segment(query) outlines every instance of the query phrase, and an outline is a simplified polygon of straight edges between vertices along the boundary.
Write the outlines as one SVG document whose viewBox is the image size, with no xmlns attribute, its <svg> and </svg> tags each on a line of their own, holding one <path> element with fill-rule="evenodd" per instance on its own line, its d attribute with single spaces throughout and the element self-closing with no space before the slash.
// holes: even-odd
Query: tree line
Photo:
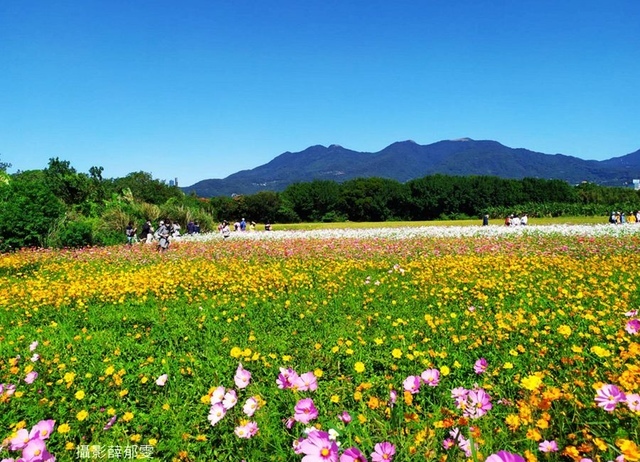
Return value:
<svg viewBox="0 0 640 462">
<path fill-rule="evenodd" d="M 485 176 L 458 177 L 436 174 L 401 183 L 395 180 L 380 178 L 359 178 L 340 183 L 324 180 L 294 183 L 281 192 L 264 191 L 251 195 L 205 198 L 185 194 L 177 187 L 169 185 L 145 172 L 133 172 L 122 178 L 104 179 L 102 167 L 91 167 L 88 173 L 77 172 L 68 161 L 52 158 L 45 169 L 6 174 L 9 163 L 0 162 L 0 251 L 29 247 L 77 247 L 91 245 L 110 245 L 124 242 L 124 231 L 129 221 L 139 226 L 147 220 L 157 223 L 161 219 L 169 219 L 185 228 L 188 221 L 198 221 L 203 232 L 212 231 L 223 220 L 234 221 L 243 218 L 260 223 L 327 222 L 346 221 L 371 222 L 477 218 L 487 213 L 493 218 L 526 212 L 529 216 L 598 215 L 605 217 L 613 210 L 629 212 L 640 208 L 640 194 L 631 188 L 605 187 L 589 183 L 573 186 L 561 180 L 526 178 L 519 180 Z"/>
</svg>

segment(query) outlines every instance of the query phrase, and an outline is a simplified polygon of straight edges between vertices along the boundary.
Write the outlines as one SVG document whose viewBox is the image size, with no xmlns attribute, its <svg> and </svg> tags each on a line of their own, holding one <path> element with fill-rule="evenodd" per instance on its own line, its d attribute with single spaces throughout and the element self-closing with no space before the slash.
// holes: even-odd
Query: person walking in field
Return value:
<svg viewBox="0 0 640 462">
<path fill-rule="evenodd" d="M 126 228 L 125 232 L 127 240 L 127 245 L 132 245 L 136 240 L 137 242 L 136 235 L 137 229 L 138 228 L 134 227 L 133 222 L 129 222 L 129 223 Z"/>
<path fill-rule="evenodd" d="M 156 234 L 158 241 L 157 247 L 158 251 L 163 252 L 169 248 L 171 232 L 171 224 L 169 220 L 165 221 L 160 221 L 160 224 Z"/>
</svg>

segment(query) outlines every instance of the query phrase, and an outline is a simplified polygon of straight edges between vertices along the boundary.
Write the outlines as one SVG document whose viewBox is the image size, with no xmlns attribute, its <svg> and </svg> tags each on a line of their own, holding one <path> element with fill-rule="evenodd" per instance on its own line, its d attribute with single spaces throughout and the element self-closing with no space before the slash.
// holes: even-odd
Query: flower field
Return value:
<svg viewBox="0 0 640 462">
<path fill-rule="evenodd" d="M 167 461 L 482 461 L 640 461 L 640 225 L 625 226 L 471 227 L 234 233 L 228 240 L 210 234 L 174 243 L 165 254 L 143 245 L 61 251 L 32 250 L 0 255 L 0 459 L 19 460 L 145 459 Z"/>
</svg>

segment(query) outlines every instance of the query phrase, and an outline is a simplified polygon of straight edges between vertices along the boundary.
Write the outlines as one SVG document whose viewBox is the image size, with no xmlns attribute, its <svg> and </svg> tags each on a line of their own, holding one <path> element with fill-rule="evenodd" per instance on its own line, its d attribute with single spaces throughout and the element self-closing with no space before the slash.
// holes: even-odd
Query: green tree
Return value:
<svg viewBox="0 0 640 462">
<path fill-rule="evenodd" d="M 58 221 L 64 216 L 65 206 L 61 200 L 49 187 L 45 179 L 45 174 L 41 171 L 28 171 L 13 176 L 11 182 L 7 185 L 0 187 L 0 249 L 4 251 L 24 247 L 41 247 L 47 245 L 47 237 Z"/>
<path fill-rule="evenodd" d="M 335 212 L 337 204 L 339 200 L 340 188 L 336 182 L 328 180 L 313 180 L 312 182 L 291 184 L 282 193 L 282 199 L 302 221 L 315 222 L 322 221 L 323 216 L 330 212 Z"/>
</svg>

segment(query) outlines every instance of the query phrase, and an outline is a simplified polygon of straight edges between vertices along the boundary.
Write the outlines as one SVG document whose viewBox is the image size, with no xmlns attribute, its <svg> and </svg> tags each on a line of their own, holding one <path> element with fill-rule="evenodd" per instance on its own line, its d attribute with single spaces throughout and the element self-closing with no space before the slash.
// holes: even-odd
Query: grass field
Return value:
<svg viewBox="0 0 640 462">
<path fill-rule="evenodd" d="M 42 461 L 47 451 L 60 461 L 99 458 L 193 461 L 438 460 L 512 460 L 500 450 L 528 460 L 640 460 L 640 354 L 638 308 L 640 226 L 537 225 L 536 220 L 525 230 L 505 230 L 503 226 L 429 227 L 365 228 L 286 232 L 235 233 L 227 241 L 216 234 L 175 242 L 166 254 L 144 245 L 57 251 L 33 250 L 0 255 L 0 438 L 6 438 L 0 457 Z"/>
</svg>

